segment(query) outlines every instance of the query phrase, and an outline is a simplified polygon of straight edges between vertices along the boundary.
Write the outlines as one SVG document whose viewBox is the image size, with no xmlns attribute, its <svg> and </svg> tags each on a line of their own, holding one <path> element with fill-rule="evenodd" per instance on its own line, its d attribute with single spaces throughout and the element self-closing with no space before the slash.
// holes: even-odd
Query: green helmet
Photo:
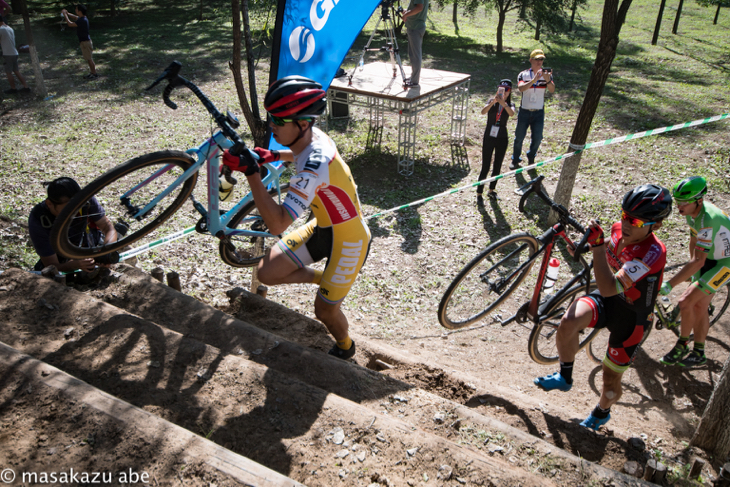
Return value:
<svg viewBox="0 0 730 487">
<path fill-rule="evenodd" d="M 699 176 L 687 177 L 673 186 L 672 194 L 675 200 L 679 202 L 693 202 L 702 198 L 707 192 L 707 184 L 705 178 Z"/>
</svg>

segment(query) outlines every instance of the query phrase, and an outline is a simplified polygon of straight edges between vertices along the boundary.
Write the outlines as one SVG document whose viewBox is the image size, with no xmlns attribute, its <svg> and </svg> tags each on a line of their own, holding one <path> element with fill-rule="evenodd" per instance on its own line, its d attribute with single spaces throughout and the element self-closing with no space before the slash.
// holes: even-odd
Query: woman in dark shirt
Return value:
<svg viewBox="0 0 730 487">
<path fill-rule="evenodd" d="M 486 179 L 491 163 L 492 156 L 494 152 L 494 163 L 491 176 L 499 175 L 508 145 L 508 134 L 506 126 L 509 118 L 515 114 L 514 105 L 511 100 L 512 81 L 505 79 L 499 83 L 497 94 L 485 105 L 480 114 L 488 116 L 486 129 L 484 133 L 482 149 L 482 167 L 479 177 L 479 181 Z M 492 199 L 497 199 L 496 189 L 496 181 L 491 181 L 488 196 Z M 477 200 L 482 202 L 483 185 L 477 187 Z"/>
</svg>

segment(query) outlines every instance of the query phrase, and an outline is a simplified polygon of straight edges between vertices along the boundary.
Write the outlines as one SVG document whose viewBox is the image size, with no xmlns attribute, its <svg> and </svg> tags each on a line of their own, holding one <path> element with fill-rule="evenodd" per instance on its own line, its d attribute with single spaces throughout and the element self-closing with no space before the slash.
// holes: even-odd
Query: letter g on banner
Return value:
<svg viewBox="0 0 730 487">
<path fill-rule="evenodd" d="M 337 4 L 339 0 L 313 0 L 310 11 L 310 19 L 313 28 L 317 31 L 321 30 L 325 25 L 332 10 Z M 323 14 L 320 17 L 320 7 Z"/>
<path fill-rule="evenodd" d="M 289 38 L 289 46 L 292 57 L 300 63 L 306 63 L 313 55 L 315 51 L 315 41 L 313 33 L 307 28 L 303 26 L 299 26 L 293 30 Z"/>
</svg>

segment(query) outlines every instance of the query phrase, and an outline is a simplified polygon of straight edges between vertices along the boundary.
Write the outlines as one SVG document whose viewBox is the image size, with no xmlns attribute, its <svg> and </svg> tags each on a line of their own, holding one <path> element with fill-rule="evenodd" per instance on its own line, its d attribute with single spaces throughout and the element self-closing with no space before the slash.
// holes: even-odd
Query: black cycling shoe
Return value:
<svg viewBox="0 0 730 487">
<path fill-rule="evenodd" d="M 329 351 L 328 354 L 344 360 L 349 359 L 354 356 L 356 351 L 355 343 L 353 340 L 351 348 L 347 350 L 343 350 L 335 344 Z"/>
<path fill-rule="evenodd" d="M 681 361 L 689 352 L 689 349 L 686 345 L 684 346 L 677 344 L 674 348 L 661 359 L 660 362 L 665 365 L 675 365 Z"/>
<path fill-rule="evenodd" d="M 707 359 L 704 353 L 700 353 L 699 351 L 693 349 L 690 354 L 678 363 L 679 366 L 689 368 L 703 365 L 707 363 Z"/>
</svg>

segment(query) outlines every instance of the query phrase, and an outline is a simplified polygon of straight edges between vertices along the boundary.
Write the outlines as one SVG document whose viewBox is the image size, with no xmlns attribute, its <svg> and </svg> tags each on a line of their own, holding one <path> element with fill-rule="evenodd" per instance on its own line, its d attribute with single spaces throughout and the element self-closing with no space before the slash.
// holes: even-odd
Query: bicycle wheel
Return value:
<svg viewBox="0 0 730 487">
<path fill-rule="evenodd" d="M 237 235 L 228 237 L 233 247 L 224 242 L 220 242 L 219 249 L 221 258 L 225 263 L 234 267 L 250 267 L 256 265 L 270 248 L 280 240 L 280 236 L 258 237 Z M 240 229 L 248 229 L 263 232 L 268 232 L 268 228 L 261 217 L 254 201 L 251 201 L 240 210 L 229 222 L 228 227 Z M 289 184 L 282 184 L 280 187 L 281 199 L 279 199 L 276 188 L 269 189 L 269 194 L 277 203 L 281 203 L 289 191 Z M 288 233 L 307 223 L 313 216 L 309 210 L 298 219 L 287 229 Z"/>
<path fill-rule="evenodd" d="M 194 174 L 157 203 L 145 216 L 138 220 L 133 218 L 134 208 L 141 209 L 167 188 L 194 163 L 192 157 L 180 151 L 162 151 L 144 155 L 130 160 L 108 171 L 85 187 L 69 201 L 54 222 L 51 234 L 52 245 L 62 256 L 73 259 L 97 257 L 119 250 L 150 234 L 156 238 L 180 229 L 167 224 L 165 229 L 158 228 L 175 213 L 190 195 L 197 181 L 198 173 Z M 92 203 L 92 197 L 104 208 L 104 213 L 118 230 L 118 241 L 107 244 L 90 242 L 83 236 L 87 226 L 98 216 L 85 211 Z M 127 230 L 123 236 L 119 230 Z"/>
<path fill-rule="evenodd" d="M 576 286 L 570 289 L 545 312 L 540 322 L 533 327 L 528 342 L 528 351 L 530 356 L 535 362 L 545 365 L 557 363 L 559 359 L 555 336 L 562 317 L 575 300 L 585 295 L 585 286 Z M 583 348 L 594 339 L 599 330 L 585 329 L 580 332 L 579 345 L 579 350 Z M 590 286 L 590 291 L 596 290 L 596 285 L 593 281 Z"/>
<path fill-rule="evenodd" d="M 531 259 L 537 250 L 539 243 L 534 237 L 526 232 L 505 237 L 492 244 L 463 268 L 449 286 L 441 300 L 438 311 L 438 318 L 441 325 L 449 329 L 458 329 L 480 320 L 508 297 L 524 280 L 534 263 Z"/>
</svg>

